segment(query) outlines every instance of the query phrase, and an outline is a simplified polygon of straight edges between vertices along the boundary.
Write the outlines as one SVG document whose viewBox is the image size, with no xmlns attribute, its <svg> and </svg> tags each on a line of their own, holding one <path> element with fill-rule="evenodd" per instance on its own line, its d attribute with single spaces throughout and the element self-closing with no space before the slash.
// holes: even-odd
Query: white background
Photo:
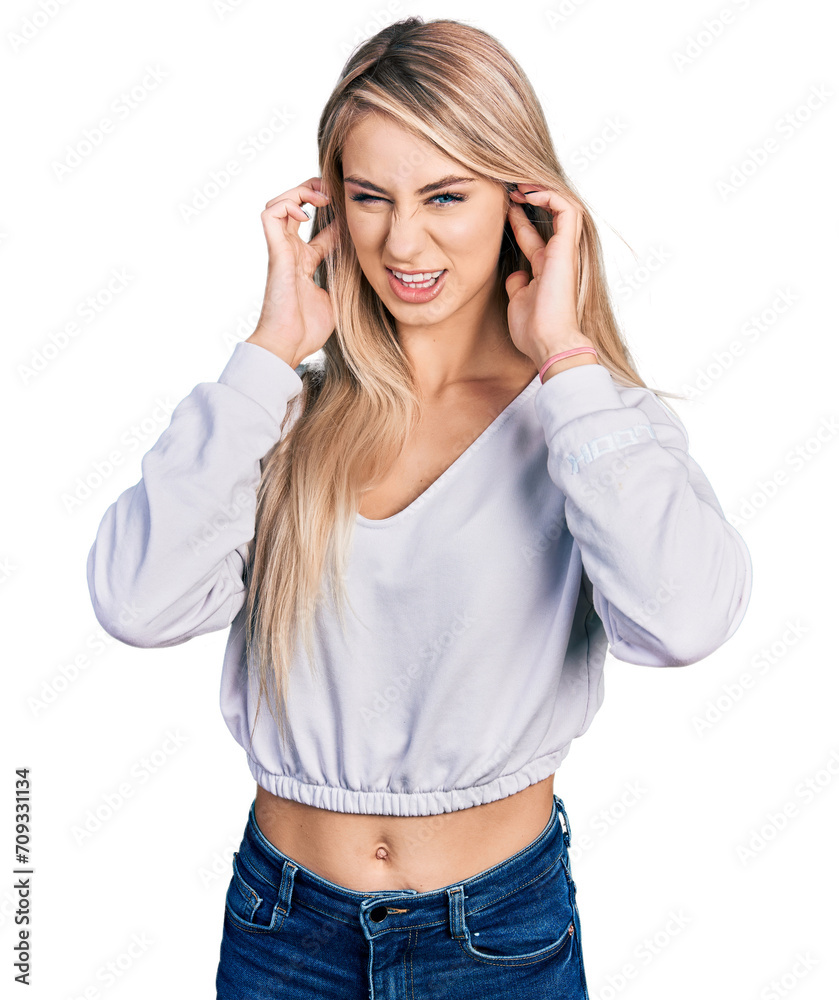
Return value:
<svg viewBox="0 0 839 1000">
<path fill-rule="evenodd" d="M 14 767 L 31 767 L 33 814 L 33 984 L 28 997 L 212 997 L 231 853 L 239 842 L 256 785 L 218 710 L 218 691 L 226 630 L 170 649 L 138 650 L 105 637 L 93 615 L 85 575 L 86 557 L 106 506 L 140 477 L 140 459 L 168 424 L 157 402 L 181 400 L 198 381 L 216 380 L 237 341 L 252 332 L 259 312 L 267 259 L 259 215 L 267 200 L 316 173 L 316 121 L 350 49 L 382 24 L 411 14 L 465 20 L 496 35 L 522 64 L 544 103 L 559 157 L 598 222 L 622 329 L 648 385 L 698 396 L 676 406 L 690 433 L 690 448 L 753 554 L 754 584 L 749 611 L 735 636 L 712 656 L 687 668 L 655 669 L 607 659 L 605 704 L 555 777 L 568 811 L 591 998 L 824 998 L 837 995 L 836 822 L 839 803 L 835 564 L 836 418 L 837 75 L 834 10 L 828 3 L 571 0 L 550 4 L 307 4 L 73 0 L 61 5 L 14 0 L 2 13 L 2 192 L 0 240 L 4 468 L 2 560 L 4 766 L 0 775 L 0 991 L 12 997 Z M 123 781 L 133 792 L 100 828 L 79 842 L 78 829 Z M 182 210 L 231 158 L 242 170 L 187 220 Z M 250 160 L 239 149 L 278 112 L 288 119 Z M 186 739 L 152 775 L 138 769 L 172 731 Z M 99 145 L 85 149 L 85 135 L 106 115 L 116 124 Z M 142 100 L 122 119 L 113 108 L 132 87 Z M 96 467 L 115 449 L 122 460 L 96 482 Z M 49 346 L 74 319 L 79 329 L 59 350 Z M 90 322 L 76 311 L 90 295 L 100 302 Z M 115 295 L 104 291 L 120 271 L 130 276 Z M 70 147 L 88 154 L 62 173 Z M 111 986 L 101 977 L 108 961 L 121 969 Z M 750 318 L 763 314 L 763 332 L 747 335 Z M 135 935 L 148 946 L 126 958 Z"/>
</svg>

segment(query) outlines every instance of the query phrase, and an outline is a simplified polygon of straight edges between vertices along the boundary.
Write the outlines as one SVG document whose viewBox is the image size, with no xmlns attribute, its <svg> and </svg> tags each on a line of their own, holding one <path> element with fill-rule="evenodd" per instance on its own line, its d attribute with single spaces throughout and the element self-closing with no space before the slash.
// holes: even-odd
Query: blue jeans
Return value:
<svg viewBox="0 0 839 1000">
<path fill-rule="evenodd" d="M 551 817 L 538 837 L 518 853 L 469 879 L 428 892 L 406 889 L 364 892 L 347 889 L 321 877 L 283 854 L 265 838 L 256 823 L 253 802 L 239 851 L 234 854 L 231 880 L 227 891 L 215 1000 L 327 998 L 338 1000 L 447 1000 L 460 994 L 508 1000 L 588 1000 L 574 882 L 569 861 L 570 827 L 562 800 L 554 795 Z"/>
</svg>

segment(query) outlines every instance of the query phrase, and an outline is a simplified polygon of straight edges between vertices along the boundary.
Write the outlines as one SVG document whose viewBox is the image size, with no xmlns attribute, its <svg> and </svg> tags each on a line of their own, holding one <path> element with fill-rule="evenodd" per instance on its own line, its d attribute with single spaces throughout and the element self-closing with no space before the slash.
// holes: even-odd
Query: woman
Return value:
<svg viewBox="0 0 839 1000">
<path fill-rule="evenodd" d="M 688 450 L 683 425 L 634 370 L 610 309 L 595 224 L 557 162 L 541 107 L 520 67 L 492 36 L 456 21 L 413 18 L 388 26 L 352 54 L 321 118 L 318 135 L 321 173 L 268 202 L 262 218 L 270 255 L 265 300 L 255 332 L 236 347 L 217 382 L 201 383 L 176 408 L 166 431 L 143 459 L 143 478 L 108 508 L 89 557 L 88 576 L 96 616 L 111 634 L 134 646 L 167 646 L 230 625 L 220 696 L 225 721 L 244 749 L 257 787 L 228 887 L 217 984 L 218 998 L 449 996 L 460 987 L 478 987 L 485 997 L 587 997 L 567 814 L 553 787 L 554 772 L 602 704 L 605 648 L 627 662 L 669 667 L 698 661 L 726 642 L 742 621 L 752 586 L 749 553 Z M 306 202 L 316 211 L 309 243 L 298 237 Z"/>
</svg>

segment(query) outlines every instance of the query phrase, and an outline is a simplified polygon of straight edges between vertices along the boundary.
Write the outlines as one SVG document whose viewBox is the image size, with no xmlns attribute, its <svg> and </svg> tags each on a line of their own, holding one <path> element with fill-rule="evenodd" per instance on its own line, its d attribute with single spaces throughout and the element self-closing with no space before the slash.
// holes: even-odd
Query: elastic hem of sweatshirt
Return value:
<svg viewBox="0 0 839 1000">
<path fill-rule="evenodd" d="M 279 424 L 285 415 L 288 401 L 302 391 L 303 384 L 301 376 L 280 357 L 260 345 L 242 341 L 237 343 L 230 358 L 218 378 L 218 382 L 225 384 L 245 394 L 261 405 Z"/>
<path fill-rule="evenodd" d="M 375 791 L 356 790 L 333 786 L 308 784 L 290 775 L 278 775 L 268 771 L 251 757 L 247 758 L 251 774 L 259 785 L 274 795 L 331 811 L 372 815 L 425 816 L 461 810 L 505 798 L 554 774 L 570 750 L 570 742 L 559 750 L 529 762 L 517 772 L 501 776 L 486 784 L 464 788 L 407 792 Z"/>
<path fill-rule="evenodd" d="M 590 415 L 601 410 L 621 410 L 627 408 L 608 369 L 599 363 L 573 366 L 557 373 L 540 386 L 535 398 L 535 410 L 546 427 L 548 422 L 556 428 L 583 416 Z"/>
</svg>

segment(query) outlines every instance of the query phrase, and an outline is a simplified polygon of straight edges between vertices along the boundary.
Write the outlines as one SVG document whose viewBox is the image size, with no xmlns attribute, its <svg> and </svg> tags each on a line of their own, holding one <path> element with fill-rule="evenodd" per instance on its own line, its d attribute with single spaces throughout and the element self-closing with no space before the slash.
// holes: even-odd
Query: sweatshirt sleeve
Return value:
<svg viewBox="0 0 839 1000">
<path fill-rule="evenodd" d="M 255 529 L 256 495 L 261 473 L 260 461 L 281 436 L 280 427 L 289 400 L 301 392 L 303 383 L 298 371 L 264 347 L 243 341 L 238 343 L 216 382 L 200 382 L 174 409 L 168 426 L 141 460 L 142 479 L 119 496 L 104 513 L 87 560 L 87 580 L 95 616 L 106 632 L 125 643 L 137 647 L 173 646 L 198 635 L 228 627 L 245 602 L 246 590 L 243 575 Z"/>
<path fill-rule="evenodd" d="M 649 388 L 619 386 L 603 364 L 586 364 L 560 371 L 539 387 L 534 404 L 548 444 L 548 474 L 565 496 L 566 523 L 579 547 L 595 610 L 602 621 L 613 656 L 626 662 L 654 666 L 683 666 L 707 657 L 732 636 L 743 619 L 751 593 L 752 565 L 746 543 L 726 518 L 709 482 L 689 453 L 686 428 Z"/>
</svg>

